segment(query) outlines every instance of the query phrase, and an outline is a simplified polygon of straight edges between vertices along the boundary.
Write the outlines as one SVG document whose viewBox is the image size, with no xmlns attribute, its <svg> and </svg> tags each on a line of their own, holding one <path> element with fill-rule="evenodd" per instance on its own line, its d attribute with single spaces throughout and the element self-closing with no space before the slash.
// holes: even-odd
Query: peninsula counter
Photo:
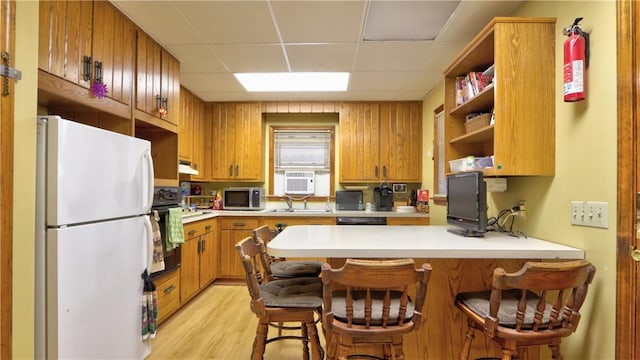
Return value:
<svg viewBox="0 0 640 360">
<path fill-rule="evenodd" d="M 546 261 L 582 259 L 585 255 L 583 250 L 531 237 L 513 237 L 502 233 L 490 232 L 479 238 L 469 238 L 449 233 L 446 226 L 374 226 L 362 225 L 344 226 L 301 225 L 288 227 L 268 244 L 268 250 L 271 255 L 279 257 L 323 258 L 333 267 L 340 267 L 346 258 L 413 258 L 418 266 L 425 262 L 430 263 L 433 268 L 423 312 L 423 322 L 418 331 L 404 336 L 405 359 L 436 360 L 458 359 L 458 353 L 465 338 L 466 320 L 454 305 L 455 294 L 462 291 L 473 291 L 490 289 L 493 269 L 500 266 L 509 272 L 519 270 L 526 260 Z M 476 338 L 472 345 L 470 359 L 490 356 L 501 357 L 500 348 L 477 331 Z M 356 348 L 356 353 L 369 353 L 382 351 L 374 346 Z M 538 349 L 530 349 L 525 358 L 530 360 L 539 359 Z"/>
</svg>

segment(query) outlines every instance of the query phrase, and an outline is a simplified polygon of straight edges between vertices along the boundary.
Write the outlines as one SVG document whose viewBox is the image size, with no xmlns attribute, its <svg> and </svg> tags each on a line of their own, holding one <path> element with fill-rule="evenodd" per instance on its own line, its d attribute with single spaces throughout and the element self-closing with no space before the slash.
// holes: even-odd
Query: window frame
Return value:
<svg viewBox="0 0 640 360">
<path fill-rule="evenodd" d="M 443 133 L 446 130 L 444 122 L 444 103 L 435 108 L 433 117 L 434 121 L 433 148 L 433 175 L 434 173 L 433 185 L 434 193 L 432 197 L 433 201 L 437 205 L 446 205 L 447 197 L 446 189 L 440 189 L 439 187 L 441 176 L 447 177 L 445 172 L 446 166 L 443 162 L 443 168 L 440 167 L 440 160 L 444 161 L 444 146 L 442 153 L 439 149 L 440 143 L 438 136 L 440 128 L 439 127 L 438 117 L 441 116 L 443 120 L 441 124 Z M 441 139 L 443 146 L 445 136 Z"/>
<path fill-rule="evenodd" d="M 330 131 L 330 165 L 329 169 L 330 177 L 330 182 L 329 197 L 335 197 L 335 141 L 335 126 L 322 126 L 312 125 L 308 126 L 304 125 L 269 125 L 269 162 L 268 166 L 269 176 L 269 185 L 268 194 L 274 194 L 274 185 L 275 147 L 275 130 L 297 130 L 301 131 L 318 130 Z M 307 199 L 310 201 L 326 201 L 327 197 L 325 194 L 321 196 L 312 196 Z M 270 195 L 269 200 L 279 199 L 283 196 L 277 195 Z"/>
</svg>

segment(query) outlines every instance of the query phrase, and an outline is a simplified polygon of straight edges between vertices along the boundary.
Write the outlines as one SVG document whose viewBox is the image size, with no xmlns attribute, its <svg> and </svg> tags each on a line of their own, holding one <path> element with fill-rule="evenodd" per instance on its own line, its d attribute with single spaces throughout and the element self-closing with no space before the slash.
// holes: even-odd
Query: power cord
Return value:
<svg viewBox="0 0 640 360">
<path fill-rule="evenodd" d="M 520 237 L 521 235 L 525 238 L 527 238 L 523 232 L 519 231 L 514 231 L 513 228 L 515 221 L 516 216 L 520 210 L 519 206 L 514 206 L 514 207 L 501 210 L 496 217 L 492 217 L 488 219 L 487 229 L 491 231 L 496 231 L 508 234 L 510 236 L 516 237 Z M 504 225 L 511 219 L 508 228 Z"/>
</svg>

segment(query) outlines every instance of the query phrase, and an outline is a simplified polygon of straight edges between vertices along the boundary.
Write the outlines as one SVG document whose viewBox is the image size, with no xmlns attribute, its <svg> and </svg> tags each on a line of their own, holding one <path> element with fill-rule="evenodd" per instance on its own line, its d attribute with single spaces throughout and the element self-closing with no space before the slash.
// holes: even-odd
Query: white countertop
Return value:
<svg viewBox="0 0 640 360">
<path fill-rule="evenodd" d="M 386 226 L 364 225 L 345 226 L 309 225 L 293 225 L 287 227 L 268 244 L 269 254 L 277 257 L 376 258 L 449 258 L 510 259 L 584 259 L 584 250 L 534 238 L 513 237 L 503 233 L 489 232 L 478 238 L 464 237 L 445 231 L 449 226 Z"/>
<path fill-rule="evenodd" d="M 230 216 L 249 217 L 253 216 L 268 217 L 340 217 L 342 216 L 349 217 L 429 217 L 429 213 L 410 213 L 393 211 L 389 212 L 379 211 L 370 212 L 362 211 L 351 211 L 311 212 L 276 212 L 272 210 L 246 211 L 220 210 L 204 210 L 202 215 L 189 216 L 183 218 L 183 223 L 188 223 L 207 219 L 219 216 Z"/>
</svg>

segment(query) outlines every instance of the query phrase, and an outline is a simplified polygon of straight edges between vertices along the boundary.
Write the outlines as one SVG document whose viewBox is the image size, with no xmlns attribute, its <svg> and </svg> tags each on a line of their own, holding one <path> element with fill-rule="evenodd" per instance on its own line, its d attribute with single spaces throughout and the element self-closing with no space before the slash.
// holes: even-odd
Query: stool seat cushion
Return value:
<svg viewBox="0 0 640 360">
<path fill-rule="evenodd" d="M 271 263 L 271 269 L 272 275 L 277 278 L 309 277 L 318 277 L 321 271 L 322 262 L 318 261 L 307 260 L 293 261 L 288 260 L 286 261 L 282 261 Z"/>
<path fill-rule="evenodd" d="M 354 313 L 353 324 L 366 325 L 364 312 L 365 308 L 366 291 L 352 291 L 353 303 L 353 311 Z M 332 300 L 332 310 L 335 318 L 343 322 L 347 322 L 346 307 L 346 291 L 343 290 L 333 291 Z M 383 300 L 385 295 L 385 291 L 371 291 L 372 301 L 371 325 L 382 325 Z M 400 301 L 400 297 L 403 293 L 399 291 L 391 291 L 391 298 L 390 311 L 388 325 L 397 325 Z M 414 309 L 414 305 L 412 301 L 408 301 L 405 319 L 406 323 L 413 317 Z"/>
<path fill-rule="evenodd" d="M 515 328 L 516 322 L 517 305 L 522 293 L 520 289 L 511 289 L 502 292 L 502 299 L 497 316 L 499 325 L 511 328 Z M 486 291 L 482 292 L 473 292 L 461 293 L 456 296 L 457 300 L 464 304 L 474 312 L 484 318 L 489 315 L 490 301 L 489 302 L 491 291 Z M 533 328 L 536 305 L 540 298 L 538 295 L 531 291 L 527 290 L 526 295 L 526 299 L 527 305 L 525 313 L 523 328 L 529 329 Z M 552 304 L 546 303 L 546 307 L 542 319 L 541 325 L 549 325 L 550 313 L 552 308 Z"/>
<path fill-rule="evenodd" d="M 322 306 L 322 296 L 323 286 L 320 278 L 309 277 L 307 278 L 298 278 L 278 280 L 274 280 L 260 285 L 260 296 L 264 299 L 266 307 L 303 307 L 316 308 Z"/>
</svg>

